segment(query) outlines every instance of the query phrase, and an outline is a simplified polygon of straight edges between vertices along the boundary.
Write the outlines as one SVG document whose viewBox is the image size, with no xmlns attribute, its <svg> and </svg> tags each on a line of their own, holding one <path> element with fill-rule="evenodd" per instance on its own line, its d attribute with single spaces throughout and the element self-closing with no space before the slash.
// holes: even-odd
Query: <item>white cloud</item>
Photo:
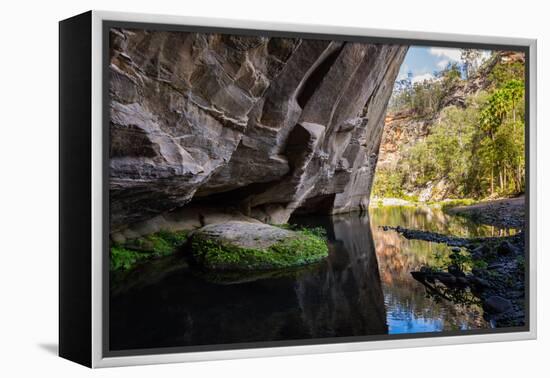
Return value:
<svg viewBox="0 0 550 378">
<path fill-rule="evenodd" d="M 411 81 L 413 84 L 422 82 L 427 80 L 431 80 L 434 79 L 434 75 L 430 73 L 425 73 L 423 74 L 417 75 L 412 78 Z"/>
<path fill-rule="evenodd" d="M 442 58 L 442 59 L 435 63 L 439 70 L 445 69 L 450 62 L 457 63 L 462 62 L 461 55 L 461 50 L 453 48 L 443 48 L 433 47 L 429 49 L 429 53 L 434 56 Z M 482 63 L 486 60 L 491 56 L 491 51 L 487 50 L 481 50 L 481 55 L 476 62 L 478 65 Z"/>
<path fill-rule="evenodd" d="M 462 49 L 448 48 L 443 48 L 433 47 L 429 49 L 429 53 L 434 56 L 440 58 L 435 64 L 438 70 L 443 70 L 447 67 L 449 63 L 463 63 L 461 56 Z M 481 54 L 476 60 L 474 64 L 478 67 L 491 56 L 491 51 L 487 50 L 479 50 Z"/>
<path fill-rule="evenodd" d="M 403 64 L 401 67 L 400 72 L 397 78 L 397 80 L 401 80 L 406 79 L 409 71 L 409 68 L 407 64 Z"/>
<path fill-rule="evenodd" d="M 429 49 L 429 53 L 435 56 L 443 58 L 449 61 L 455 62 L 459 62 L 461 59 L 461 51 L 460 49 L 450 48 L 446 48 L 432 47 Z"/>
<path fill-rule="evenodd" d="M 449 60 L 448 59 L 444 59 L 439 61 L 436 63 L 437 68 L 441 70 L 445 69 L 448 65 L 449 64 Z"/>
</svg>

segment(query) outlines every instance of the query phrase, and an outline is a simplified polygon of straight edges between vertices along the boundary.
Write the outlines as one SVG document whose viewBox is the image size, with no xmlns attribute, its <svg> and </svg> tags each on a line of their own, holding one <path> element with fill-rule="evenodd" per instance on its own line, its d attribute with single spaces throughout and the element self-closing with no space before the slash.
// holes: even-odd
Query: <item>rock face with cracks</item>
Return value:
<svg viewBox="0 0 550 378">
<path fill-rule="evenodd" d="M 407 50 L 407 46 L 253 36 L 113 29 L 110 33 L 110 198 L 112 231 L 119 232 L 136 223 L 143 222 L 189 206 L 195 209 L 190 216 L 200 218 L 201 209 L 209 209 L 272 223 L 285 223 L 293 212 L 333 214 L 363 209 L 367 206 L 381 138 L 386 108 L 398 71 Z"/>
</svg>

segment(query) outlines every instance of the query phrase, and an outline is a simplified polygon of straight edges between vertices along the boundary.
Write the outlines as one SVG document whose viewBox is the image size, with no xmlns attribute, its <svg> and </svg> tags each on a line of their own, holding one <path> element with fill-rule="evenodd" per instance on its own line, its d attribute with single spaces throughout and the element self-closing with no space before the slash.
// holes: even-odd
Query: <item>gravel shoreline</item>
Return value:
<svg viewBox="0 0 550 378">
<path fill-rule="evenodd" d="M 523 195 L 514 198 L 494 200 L 481 202 L 473 205 L 465 206 L 458 206 L 446 210 L 447 213 L 469 218 L 479 223 L 491 225 L 503 228 L 514 228 L 523 229 L 525 224 L 525 198 Z"/>
</svg>

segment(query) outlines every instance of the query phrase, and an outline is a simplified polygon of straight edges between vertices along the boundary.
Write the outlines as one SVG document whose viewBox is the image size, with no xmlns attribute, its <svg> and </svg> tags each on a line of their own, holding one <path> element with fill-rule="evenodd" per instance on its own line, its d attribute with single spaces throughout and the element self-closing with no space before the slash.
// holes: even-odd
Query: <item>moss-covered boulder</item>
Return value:
<svg viewBox="0 0 550 378">
<path fill-rule="evenodd" d="M 323 237 L 305 229 L 295 231 L 265 224 L 236 221 L 208 225 L 194 232 L 190 239 L 193 256 L 198 264 L 207 269 L 222 271 L 244 271 L 277 269 L 305 265 L 320 261 L 328 255 L 328 247 Z"/>
<path fill-rule="evenodd" d="M 163 231 L 158 232 L 141 237 L 129 240 L 123 244 L 113 243 L 110 249 L 110 267 L 111 271 L 126 270 L 130 270 L 140 263 L 156 257 L 160 257 L 170 255 L 180 248 L 185 244 L 187 237 L 187 231 Z"/>
</svg>

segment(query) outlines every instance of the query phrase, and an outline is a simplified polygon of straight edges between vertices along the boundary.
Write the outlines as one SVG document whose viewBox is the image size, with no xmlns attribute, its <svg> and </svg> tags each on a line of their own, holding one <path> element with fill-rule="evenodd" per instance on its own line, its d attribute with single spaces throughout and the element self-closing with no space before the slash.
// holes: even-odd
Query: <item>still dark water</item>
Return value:
<svg viewBox="0 0 550 378">
<path fill-rule="evenodd" d="M 336 337 L 378 335 L 486 328 L 490 325 L 483 319 L 481 309 L 475 305 L 460 305 L 427 297 L 423 286 L 411 277 L 410 272 L 445 259 L 450 251 L 446 246 L 429 242 L 408 240 L 393 231 L 383 231 L 379 226 L 390 225 L 464 236 L 495 236 L 506 232 L 489 226 L 480 226 L 460 218 L 447 215 L 436 209 L 397 208 L 371 208 L 368 215 L 355 214 L 333 217 L 294 218 L 291 222 L 303 225 L 325 227 L 329 241 L 329 258 L 317 265 L 273 275 L 253 277 L 206 277 L 187 265 L 180 256 L 156 261 L 123 277 L 112 278 L 118 282 L 111 292 L 110 309 L 110 350 L 223 344 Z"/>
</svg>

